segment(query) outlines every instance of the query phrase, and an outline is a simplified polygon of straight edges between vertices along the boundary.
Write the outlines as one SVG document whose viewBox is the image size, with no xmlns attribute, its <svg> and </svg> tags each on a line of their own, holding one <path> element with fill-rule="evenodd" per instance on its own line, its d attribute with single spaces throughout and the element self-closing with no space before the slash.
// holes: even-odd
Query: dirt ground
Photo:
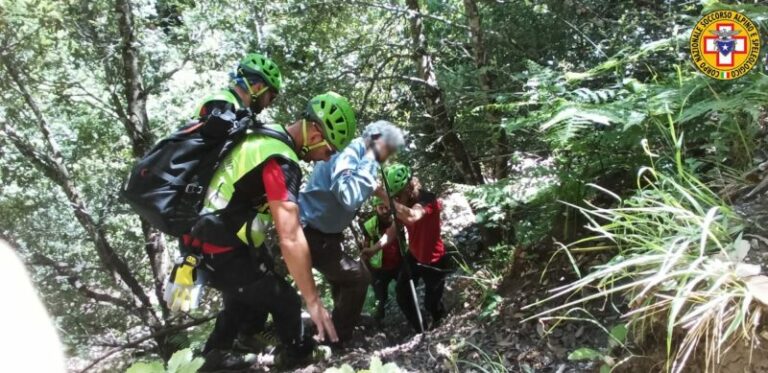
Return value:
<svg viewBox="0 0 768 373">
<path fill-rule="evenodd" d="M 355 339 L 343 353 L 332 357 L 328 361 L 296 370 L 304 373 L 321 372 L 330 367 L 348 364 L 357 369 L 367 369 L 372 356 L 377 356 L 385 363 L 394 362 L 403 370 L 411 372 L 481 372 L 477 365 L 484 366 L 486 371 L 531 372 L 589 372 L 598 369 L 594 362 L 572 362 L 567 359 L 568 353 L 582 346 L 596 346 L 596 341 L 607 344 L 607 335 L 597 327 L 588 323 L 570 323 L 548 330 L 552 326 L 535 321 L 521 322 L 531 311 L 521 311 L 521 307 L 545 296 L 548 287 L 539 283 L 540 269 L 530 267 L 515 275 L 508 276 L 498 289 L 502 299 L 495 312 L 487 316 L 481 315 L 481 294 L 469 276 L 453 274 L 449 279 L 445 298 L 449 313 L 447 319 L 436 329 L 416 335 L 406 323 L 393 301 L 388 305 L 387 316 L 381 324 L 375 324 L 368 316 L 356 332 Z"/>
</svg>

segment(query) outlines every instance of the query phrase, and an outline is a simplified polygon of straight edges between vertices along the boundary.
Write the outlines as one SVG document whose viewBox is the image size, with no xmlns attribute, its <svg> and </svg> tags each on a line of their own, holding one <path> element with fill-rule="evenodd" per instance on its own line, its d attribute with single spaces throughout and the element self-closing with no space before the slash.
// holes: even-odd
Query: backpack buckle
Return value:
<svg viewBox="0 0 768 373">
<path fill-rule="evenodd" d="M 193 194 L 201 194 L 203 190 L 203 187 L 197 184 L 187 184 L 184 190 L 186 192 L 184 193 Z"/>
</svg>

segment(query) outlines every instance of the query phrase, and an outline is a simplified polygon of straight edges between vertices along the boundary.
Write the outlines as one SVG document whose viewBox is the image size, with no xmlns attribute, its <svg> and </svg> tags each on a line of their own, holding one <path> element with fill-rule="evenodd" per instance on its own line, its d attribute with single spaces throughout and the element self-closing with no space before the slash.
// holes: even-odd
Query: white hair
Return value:
<svg viewBox="0 0 768 373">
<path fill-rule="evenodd" d="M 398 150 L 403 147 L 405 143 L 403 131 L 390 122 L 383 120 L 378 120 L 367 125 L 363 131 L 362 136 L 367 142 L 374 137 L 379 136 L 382 138 L 386 145 Z"/>
</svg>

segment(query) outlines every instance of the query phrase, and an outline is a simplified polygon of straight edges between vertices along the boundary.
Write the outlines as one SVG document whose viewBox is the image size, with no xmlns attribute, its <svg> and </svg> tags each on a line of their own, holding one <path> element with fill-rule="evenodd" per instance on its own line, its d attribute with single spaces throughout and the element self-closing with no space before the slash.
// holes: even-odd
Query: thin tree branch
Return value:
<svg viewBox="0 0 768 373">
<path fill-rule="evenodd" d="M 368 103 L 369 98 L 376 84 L 379 80 L 379 77 L 387 65 L 394 58 L 388 58 L 383 61 L 376 69 L 370 81 L 371 82 L 369 86 L 365 91 L 362 103 L 360 106 L 359 112 L 362 114 L 366 111 Z"/>
<path fill-rule="evenodd" d="M 5 122 L 0 122 L 0 133 L 14 145 L 19 152 L 29 160 L 30 160 L 33 165 L 38 167 L 47 177 L 56 183 L 59 183 L 57 181 L 62 175 L 55 160 L 51 158 L 46 154 L 40 152 L 25 139 L 20 135 L 16 131 L 12 126 L 10 126 Z"/>
<path fill-rule="evenodd" d="M 115 297 L 105 293 L 90 289 L 87 285 L 83 283 L 80 277 L 75 270 L 68 264 L 64 262 L 56 261 L 40 253 L 34 253 L 30 264 L 47 266 L 53 268 L 57 275 L 65 277 L 70 285 L 85 297 L 101 302 L 109 303 L 124 309 L 135 314 L 137 310 L 135 305 L 120 298 Z"/>
<path fill-rule="evenodd" d="M 381 9 L 401 14 L 404 14 L 408 17 L 412 17 L 416 12 L 410 9 L 397 7 L 392 5 L 387 4 L 383 4 L 361 1 L 352 0 L 348 0 L 343 2 L 349 4 L 359 5 Z M 465 30 L 469 30 L 469 28 L 465 25 L 455 23 L 444 18 L 428 14 L 420 13 L 420 16 L 446 24 L 450 26 Z"/>
<path fill-rule="evenodd" d="M 588 37 L 583 31 L 574 25 L 570 22 L 560 17 L 558 17 L 558 18 L 575 31 L 583 38 L 593 46 L 599 54 L 606 58 L 608 58 L 607 54 L 603 52 L 602 48 Z"/>
<path fill-rule="evenodd" d="M 110 107 L 110 102 L 103 99 L 91 92 L 78 81 L 69 83 L 74 87 L 78 89 L 83 95 L 88 97 L 99 105 L 86 101 L 86 103 L 95 108 L 120 120 L 120 112 L 115 108 Z"/>
<path fill-rule="evenodd" d="M 180 65 L 168 71 L 159 74 L 151 80 L 144 92 L 144 95 L 151 93 L 155 93 L 158 88 L 166 81 L 171 78 L 185 66 L 191 59 L 191 53 L 185 55 L 184 59 Z"/>
<path fill-rule="evenodd" d="M 153 333 L 122 345 L 97 358 L 79 372 L 82 373 L 89 371 L 100 362 L 119 352 L 127 349 L 136 347 L 147 340 L 154 339 L 173 333 L 184 330 L 211 320 L 217 316 L 213 315 L 210 315 L 187 323 L 161 329 Z"/>
<path fill-rule="evenodd" d="M 18 37 L 18 34 L 12 33 L 5 33 L 6 36 L 10 36 L 12 35 L 17 37 L 17 41 L 6 43 L 8 44 L 4 43 L 0 49 L 0 58 L 4 59 L 8 57 L 6 56 L 12 55 L 16 52 L 15 50 L 17 46 L 24 45 L 31 37 L 38 36 L 40 31 L 42 30 L 43 26 L 38 26 L 36 29 L 24 35 Z"/>
<path fill-rule="evenodd" d="M 9 59 L 2 59 L 4 66 L 21 93 L 27 105 L 33 113 L 39 128 L 45 140 L 54 159 L 60 162 L 63 158 L 60 152 L 58 145 L 52 136 L 47 123 L 37 103 L 32 97 L 23 81 L 17 68 Z M 68 176 L 68 172 L 62 167 L 62 171 Z"/>
<path fill-rule="evenodd" d="M 423 86 L 428 89 L 433 90 L 440 88 L 436 87 L 431 83 L 423 79 L 417 77 L 401 75 L 388 75 L 386 76 L 378 76 L 380 77 L 373 76 L 369 78 L 360 79 L 361 82 L 379 81 L 388 80 L 396 80 L 408 82 Z"/>
<path fill-rule="evenodd" d="M 124 126 L 128 134 L 129 138 L 133 139 L 137 137 L 134 126 L 131 124 L 130 119 L 125 111 L 125 110 L 119 97 L 116 92 L 112 91 L 110 94 L 110 99 L 114 107 L 119 119 Z"/>
</svg>

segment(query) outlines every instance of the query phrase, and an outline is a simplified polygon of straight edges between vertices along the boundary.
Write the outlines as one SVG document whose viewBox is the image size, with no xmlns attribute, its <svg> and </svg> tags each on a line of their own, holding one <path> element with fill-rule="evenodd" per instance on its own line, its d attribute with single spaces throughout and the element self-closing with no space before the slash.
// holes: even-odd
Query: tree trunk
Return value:
<svg viewBox="0 0 768 373">
<path fill-rule="evenodd" d="M 168 320 L 170 316 L 170 311 L 164 299 L 164 290 L 166 273 L 165 269 L 167 264 L 165 253 L 165 247 L 163 234 L 159 231 L 153 228 L 143 219 L 141 219 L 142 231 L 145 240 L 144 245 L 145 252 L 148 258 L 153 277 L 153 285 L 156 296 L 161 307 L 161 311 L 165 320 Z"/>
<path fill-rule="evenodd" d="M 113 101 L 123 124 L 131 140 L 134 158 L 140 158 L 150 149 L 154 142 L 154 138 L 150 130 L 148 115 L 146 107 L 147 93 L 144 87 L 139 52 L 136 46 L 136 38 L 133 25 L 132 5 L 130 0 L 116 0 L 115 7 L 121 39 L 122 77 L 126 107 L 124 111 L 119 99 L 115 97 Z M 162 233 L 151 227 L 147 222 L 142 219 L 142 230 L 144 238 L 144 247 L 152 270 L 154 290 L 161 308 L 162 316 L 167 320 L 170 315 L 167 305 L 163 299 L 164 284 L 166 263 L 165 258 L 165 246 Z"/>
<path fill-rule="evenodd" d="M 410 29 L 414 53 L 413 60 L 417 68 L 419 77 L 423 86 L 425 86 L 425 104 L 427 112 L 443 146 L 449 153 L 454 164 L 465 183 L 477 185 L 484 182 L 479 166 L 473 163 L 463 143 L 454 130 L 454 117 L 448 113 L 443 93 L 439 86 L 434 69 L 432 56 L 428 50 L 428 45 L 423 28 L 423 18 L 418 0 L 406 0 L 407 6 L 410 11 L 409 15 Z"/>
<path fill-rule="evenodd" d="M 473 56 L 476 67 L 479 73 L 479 81 L 481 89 L 486 93 L 486 103 L 493 102 L 490 98 L 493 90 L 493 78 L 486 67 L 488 62 L 487 59 L 487 52 L 482 25 L 481 18 L 475 0 L 463 0 L 473 46 Z M 505 130 L 499 125 L 496 141 L 494 145 L 494 155 L 492 163 L 493 176 L 497 180 L 504 178 L 508 176 L 508 165 L 510 159 L 508 145 L 508 138 Z M 490 113 L 486 115 L 486 120 L 493 125 L 500 122 L 500 118 L 494 114 Z"/>
<path fill-rule="evenodd" d="M 118 26 L 121 37 L 121 49 L 124 92 L 127 104 L 127 121 L 123 122 L 132 141 L 134 156 L 143 156 L 152 144 L 153 140 L 149 127 L 148 115 L 146 109 L 146 93 L 144 89 L 138 50 L 136 46 L 136 39 L 134 34 L 132 8 L 129 0 L 116 0 L 115 8 L 118 19 Z"/>
</svg>

